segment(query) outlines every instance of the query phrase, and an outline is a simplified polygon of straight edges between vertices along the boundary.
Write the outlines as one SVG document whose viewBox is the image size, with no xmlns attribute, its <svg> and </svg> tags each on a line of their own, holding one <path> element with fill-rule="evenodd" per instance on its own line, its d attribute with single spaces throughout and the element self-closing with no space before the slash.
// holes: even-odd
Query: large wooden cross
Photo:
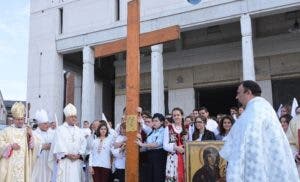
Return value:
<svg viewBox="0 0 300 182">
<path fill-rule="evenodd" d="M 150 32 L 144 33 L 140 35 L 140 0 L 132 0 L 128 2 L 127 34 L 127 38 L 95 46 L 94 51 L 95 57 L 103 57 L 111 55 L 123 51 L 127 51 L 126 64 L 126 134 L 127 138 L 126 147 L 126 173 L 125 177 L 127 182 L 139 182 L 139 149 L 135 142 L 137 137 L 138 128 L 137 113 L 137 108 L 139 105 L 140 77 L 140 48 L 173 40 L 179 39 L 180 35 L 180 31 L 179 26 L 174 26 Z"/>
</svg>

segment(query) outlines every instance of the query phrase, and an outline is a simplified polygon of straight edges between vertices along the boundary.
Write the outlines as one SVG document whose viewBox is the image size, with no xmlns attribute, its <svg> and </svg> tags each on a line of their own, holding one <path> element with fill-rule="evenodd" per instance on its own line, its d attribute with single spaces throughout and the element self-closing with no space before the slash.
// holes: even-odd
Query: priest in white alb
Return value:
<svg viewBox="0 0 300 182">
<path fill-rule="evenodd" d="M 13 124 L 0 132 L 0 182 L 31 182 L 31 174 L 32 166 L 34 162 L 32 157 L 34 154 L 34 138 L 31 129 L 25 126 L 24 122 L 25 120 L 25 106 L 21 102 L 17 102 L 12 106 L 11 110 L 13 118 Z"/>
<path fill-rule="evenodd" d="M 64 123 L 56 129 L 53 141 L 51 145 L 49 160 L 49 166 L 53 168 L 53 164 L 56 163 L 57 167 L 57 173 L 55 177 L 55 182 L 80 182 L 82 177 L 82 172 L 83 156 L 86 150 L 86 140 L 82 133 L 81 129 L 76 126 L 77 118 L 77 112 L 75 106 L 69 103 L 64 109 L 64 113 L 66 118 Z"/>
<path fill-rule="evenodd" d="M 35 119 L 36 119 L 38 124 L 38 128 L 34 131 L 33 130 L 33 135 L 35 136 L 38 149 L 36 155 L 35 154 L 36 161 L 33 168 L 32 175 L 32 182 L 42 182 L 42 181 L 46 182 L 50 182 L 52 172 L 48 165 L 48 161 L 49 153 L 54 134 L 54 132 L 51 132 L 49 129 L 50 126 L 49 123 L 48 115 L 46 111 L 42 109 L 43 110 L 39 110 L 36 112 Z"/>
<path fill-rule="evenodd" d="M 287 132 L 287 136 L 289 140 L 291 148 L 293 152 L 293 155 L 295 159 L 298 171 L 298 174 L 300 174 L 300 149 L 299 145 L 300 139 L 299 141 L 300 135 L 300 115 L 296 115 L 290 122 L 289 127 Z"/>
<path fill-rule="evenodd" d="M 245 108 L 244 112 L 242 114 L 237 120 L 226 137 L 224 146 L 220 152 L 220 154 L 228 163 L 226 174 L 227 181 L 232 182 L 292 182 L 298 182 L 299 179 L 294 159 L 286 136 L 281 126 L 277 116 L 272 106 L 264 98 L 260 97 L 261 93 L 261 88 L 255 81 L 243 81 L 238 88 L 236 97 Z"/>
</svg>

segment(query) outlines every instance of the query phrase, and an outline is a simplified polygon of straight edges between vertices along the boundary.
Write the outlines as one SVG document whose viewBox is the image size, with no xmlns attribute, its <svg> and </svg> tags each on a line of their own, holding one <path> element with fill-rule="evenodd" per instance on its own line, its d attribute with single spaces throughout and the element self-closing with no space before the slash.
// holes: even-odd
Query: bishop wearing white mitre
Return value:
<svg viewBox="0 0 300 182">
<path fill-rule="evenodd" d="M 77 111 L 74 105 L 68 104 L 64 109 L 64 113 L 66 118 L 64 123 L 56 129 L 54 136 L 53 142 L 51 145 L 49 160 L 49 166 L 53 168 L 55 162 L 57 166 L 57 171 L 55 177 L 57 182 L 80 182 L 81 180 L 83 157 L 85 153 L 86 147 L 86 140 L 83 135 L 81 130 L 75 125 L 77 121 Z"/>
<path fill-rule="evenodd" d="M 36 121 L 37 119 L 38 127 L 33 133 L 37 141 L 38 149 L 36 155 L 33 157 L 36 157 L 36 161 L 32 172 L 32 182 L 38 182 L 45 181 L 49 182 L 51 179 L 51 175 L 52 171 L 50 169 L 48 165 L 48 161 L 49 153 L 53 137 L 54 137 L 54 132 L 50 131 L 49 129 L 50 125 L 47 112 L 46 111 L 42 109 L 43 110 L 38 110 L 35 115 L 35 116 Z"/>
</svg>

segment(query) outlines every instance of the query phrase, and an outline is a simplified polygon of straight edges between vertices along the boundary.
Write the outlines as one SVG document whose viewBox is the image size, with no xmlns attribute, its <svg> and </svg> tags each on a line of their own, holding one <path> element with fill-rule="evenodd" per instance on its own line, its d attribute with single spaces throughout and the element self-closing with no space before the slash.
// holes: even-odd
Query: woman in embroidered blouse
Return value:
<svg viewBox="0 0 300 182">
<path fill-rule="evenodd" d="M 113 141 L 113 136 L 109 134 L 108 130 L 109 131 L 108 127 L 106 123 L 101 123 L 97 129 L 95 133 L 96 137 L 92 142 L 92 147 L 91 152 L 89 158 L 89 173 L 92 174 L 94 182 L 108 182 L 110 178 L 111 170 L 111 148 Z"/>
<path fill-rule="evenodd" d="M 184 127 L 183 122 L 183 112 L 181 108 L 174 108 L 172 111 L 172 117 L 174 121 L 175 122 L 165 128 L 164 135 L 163 147 L 168 153 L 166 165 L 166 177 L 165 181 L 168 182 L 184 182 L 184 143 L 186 140 L 187 134 Z"/>
<path fill-rule="evenodd" d="M 216 140 L 214 133 L 210 131 L 205 128 L 207 120 L 206 118 L 202 116 L 199 116 L 195 118 L 195 127 L 194 131 L 192 135 L 192 139 L 188 139 L 191 141 L 197 141 L 212 140 Z"/>
<path fill-rule="evenodd" d="M 224 140 L 224 139 L 227 135 L 229 132 L 231 128 L 234 123 L 234 119 L 231 116 L 227 115 L 223 117 L 222 118 L 220 121 L 219 126 L 219 130 L 220 132 L 216 137 L 217 140 Z"/>
<path fill-rule="evenodd" d="M 158 182 L 164 182 L 166 161 L 166 153 L 163 149 L 164 129 L 163 124 L 165 120 L 164 116 L 163 115 L 159 113 L 155 113 L 152 118 L 152 122 L 153 126 L 147 136 L 146 142 L 143 143 L 139 140 L 137 140 L 137 144 L 141 147 L 145 148 L 147 151 L 146 155 L 148 163 L 148 167 L 147 172 L 148 179 L 146 179 L 146 181 L 153 182 L 153 181 Z"/>
</svg>

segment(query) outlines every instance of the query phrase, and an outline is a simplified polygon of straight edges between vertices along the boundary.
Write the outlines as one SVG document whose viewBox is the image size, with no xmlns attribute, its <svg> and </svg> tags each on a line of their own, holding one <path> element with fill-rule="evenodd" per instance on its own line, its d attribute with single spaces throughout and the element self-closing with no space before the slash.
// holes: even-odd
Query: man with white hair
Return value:
<svg viewBox="0 0 300 182">
<path fill-rule="evenodd" d="M 32 177 L 32 182 L 38 182 L 45 181 L 49 182 L 51 178 L 51 171 L 49 167 L 48 166 L 48 158 L 51 145 L 54 134 L 53 132 L 49 131 L 49 122 L 48 115 L 46 111 L 42 109 L 43 110 L 39 110 L 36 112 L 35 119 L 36 119 L 38 124 L 38 128 L 33 132 L 33 134 L 37 140 L 38 145 L 38 149 L 36 157 L 36 162 L 33 168 Z"/>
<path fill-rule="evenodd" d="M 82 133 L 82 131 L 75 125 L 77 121 L 77 111 L 74 105 L 68 104 L 64 109 L 64 113 L 66 118 L 64 123 L 56 129 L 52 145 L 51 146 L 50 154 L 54 154 L 49 156 L 49 163 L 50 167 L 53 167 L 53 163 L 57 163 L 57 173 L 55 177 L 57 182 L 80 182 L 82 177 L 81 175 L 82 173 L 83 155 L 85 154 L 86 146 L 86 140 Z"/>
</svg>

